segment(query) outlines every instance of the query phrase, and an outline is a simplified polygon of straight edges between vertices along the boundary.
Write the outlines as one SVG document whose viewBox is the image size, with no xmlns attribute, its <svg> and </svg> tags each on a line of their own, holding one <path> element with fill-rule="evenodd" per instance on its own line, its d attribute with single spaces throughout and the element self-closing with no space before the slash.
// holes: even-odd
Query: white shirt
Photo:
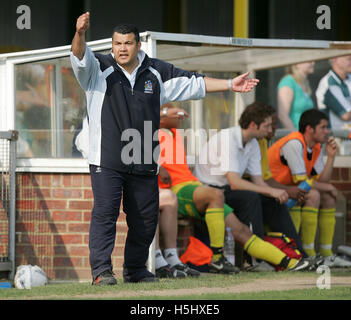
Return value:
<svg viewBox="0 0 351 320">
<path fill-rule="evenodd" d="M 117 62 L 117 64 L 121 69 L 126 77 L 129 81 L 131 85 L 131 88 L 133 88 L 135 83 L 136 77 L 137 72 L 141 65 L 145 57 L 145 52 L 140 50 L 138 53 L 138 64 L 131 74 L 127 71 L 119 64 Z M 111 54 L 114 58 L 114 54 L 112 53 Z"/>
<path fill-rule="evenodd" d="M 226 173 L 231 172 L 236 172 L 241 176 L 246 173 L 252 176 L 261 176 L 261 155 L 259 145 L 256 139 L 252 139 L 243 146 L 242 133 L 242 129 L 239 127 L 233 127 L 222 130 L 210 138 L 200 151 L 199 156 L 199 160 L 195 167 L 195 174 L 201 182 L 212 185 L 221 186 L 227 185 L 228 181 L 226 177 Z"/>
<path fill-rule="evenodd" d="M 294 139 L 289 141 L 281 148 L 280 155 L 284 157 L 286 160 L 293 176 L 302 176 L 306 175 L 306 169 L 303 152 L 304 152 L 302 143 L 298 139 Z M 313 167 L 318 175 L 323 171 L 325 164 L 324 166 L 323 155 L 321 151 L 316 162 Z M 307 147 L 307 150 L 310 154 L 313 150 Z"/>
</svg>

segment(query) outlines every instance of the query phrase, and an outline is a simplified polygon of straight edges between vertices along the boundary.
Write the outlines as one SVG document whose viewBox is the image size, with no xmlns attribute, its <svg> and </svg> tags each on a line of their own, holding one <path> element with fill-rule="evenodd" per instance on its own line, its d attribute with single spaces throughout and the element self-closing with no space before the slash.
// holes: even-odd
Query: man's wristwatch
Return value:
<svg viewBox="0 0 351 320">
<path fill-rule="evenodd" d="M 162 110 L 161 115 L 162 117 L 166 117 L 167 115 L 168 107 L 164 107 Z"/>
</svg>

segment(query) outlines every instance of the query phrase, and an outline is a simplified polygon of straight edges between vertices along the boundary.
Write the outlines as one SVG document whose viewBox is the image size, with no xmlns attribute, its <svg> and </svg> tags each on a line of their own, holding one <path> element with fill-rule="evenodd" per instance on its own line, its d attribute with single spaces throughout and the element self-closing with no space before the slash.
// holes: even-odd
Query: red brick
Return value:
<svg viewBox="0 0 351 320">
<path fill-rule="evenodd" d="M 23 255 L 30 256 L 34 256 L 36 255 L 34 249 L 35 248 L 31 245 L 17 245 L 16 248 L 16 255 Z"/>
<path fill-rule="evenodd" d="M 83 240 L 83 244 L 89 244 L 89 235 L 84 235 Z"/>
<path fill-rule="evenodd" d="M 82 242 L 82 235 L 54 235 L 54 244 L 81 244 Z"/>
<path fill-rule="evenodd" d="M 67 249 L 67 253 L 71 256 L 75 256 L 88 257 L 89 255 L 89 250 L 88 246 L 69 246 Z"/>
<path fill-rule="evenodd" d="M 21 243 L 29 243 L 33 245 L 44 244 L 50 244 L 52 243 L 52 239 L 51 235 L 41 235 L 27 234 L 23 233 L 21 236 Z"/>
<path fill-rule="evenodd" d="M 128 226 L 124 223 L 117 223 L 117 228 L 116 226 L 117 233 L 122 234 L 127 234 L 128 230 Z"/>
<path fill-rule="evenodd" d="M 60 175 L 56 174 L 52 176 L 52 187 L 61 187 L 62 185 L 62 176 Z"/>
<path fill-rule="evenodd" d="M 37 251 L 39 256 L 48 256 L 52 257 L 54 253 L 54 250 L 52 246 L 39 246 L 38 248 L 37 246 Z"/>
<path fill-rule="evenodd" d="M 112 255 L 118 257 L 123 257 L 124 255 L 124 245 L 122 246 L 115 246 L 114 250 L 113 251 Z"/>
<path fill-rule="evenodd" d="M 66 187 L 71 187 L 72 185 L 72 174 L 64 174 L 63 177 L 63 186 Z"/>
<path fill-rule="evenodd" d="M 67 203 L 66 201 L 62 200 L 39 200 L 38 203 L 38 207 L 46 210 L 59 209 L 66 209 Z"/>
<path fill-rule="evenodd" d="M 31 178 L 30 174 L 23 173 L 22 175 L 21 173 L 21 182 L 19 182 L 23 185 L 21 186 L 29 186 L 33 185 L 31 183 Z"/>
<path fill-rule="evenodd" d="M 65 267 L 74 266 L 82 266 L 82 259 L 80 258 L 59 257 L 58 257 L 54 257 L 53 264 L 54 262 L 54 266 L 61 266 Z"/>
<path fill-rule="evenodd" d="M 51 174 L 42 174 L 41 179 L 41 186 L 50 187 L 51 187 Z"/>
<path fill-rule="evenodd" d="M 82 180 L 82 175 L 80 174 L 75 174 L 73 175 L 72 176 L 72 186 L 77 187 L 81 187 L 83 185 Z"/>
<path fill-rule="evenodd" d="M 88 233 L 89 231 L 90 224 L 84 223 L 76 224 L 70 223 L 68 226 L 68 232 L 83 232 Z"/>
<path fill-rule="evenodd" d="M 118 217 L 118 222 L 125 222 L 126 224 L 126 214 L 122 211 L 120 211 L 119 218 Z"/>
<path fill-rule="evenodd" d="M 91 279 L 91 270 L 89 265 L 89 268 L 74 268 L 72 271 L 71 269 L 67 270 L 67 278 L 70 279 L 75 279 L 80 280 Z"/>
<path fill-rule="evenodd" d="M 40 186 L 41 184 L 41 178 L 42 174 L 38 173 L 39 174 L 32 174 L 31 177 L 31 181 L 33 186 Z"/>
<path fill-rule="evenodd" d="M 115 266 L 122 266 L 124 261 L 124 258 L 122 257 L 112 257 L 112 265 Z"/>
<path fill-rule="evenodd" d="M 88 212 L 84 212 L 83 215 L 83 221 L 86 221 L 84 222 L 89 221 L 90 223 L 91 217 L 91 211 L 86 211 Z"/>
<path fill-rule="evenodd" d="M 56 279 L 60 279 L 62 280 L 71 279 L 75 279 L 72 277 L 73 278 L 68 278 L 68 269 L 65 268 L 63 269 L 54 268 L 53 271 L 54 275 L 52 276 Z"/>
<path fill-rule="evenodd" d="M 81 212 L 60 211 L 59 211 L 54 211 L 52 215 L 52 219 L 55 221 L 80 221 L 82 220 L 82 216 Z"/>
<path fill-rule="evenodd" d="M 124 244 L 126 240 L 126 235 L 121 234 L 117 234 L 116 239 L 116 243 L 119 244 Z"/>
<path fill-rule="evenodd" d="M 50 214 L 48 211 L 36 210 L 30 210 L 28 211 L 21 210 L 17 211 L 17 213 L 18 218 L 16 219 L 22 221 L 43 220 L 41 221 L 50 219 Z"/>
<path fill-rule="evenodd" d="M 331 178 L 332 181 L 339 181 L 340 179 L 340 169 L 338 168 L 333 168 L 333 170 Z"/>
<path fill-rule="evenodd" d="M 87 188 L 91 188 L 91 179 L 90 174 L 86 174 L 84 175 L 83 176 L 83 186 Z"/>
<path fill-rule="evenodd" d="M 93 198 L 93 194 L 92 190 L 84 190 L 84 199 L 93 199 L 94 197 Z"/>
<path fill-rule="evenodd" d="M 35 209 L 37 208 L 36 203 L 37 205 L 37 201 L 35 200 L 17 200 L 16 203 L 16 208 L 19 209 Z"/>
<path fill-rule="evenodd" d="M 333 184 L 338 190 L 343 191 L 350 191 L 351 189 L 351 183 L 333 183 Z"/>
<path fill-rule="evenodd" d="M 35 199 L 42 198 L 40 199 L 46 198 L 50 198 L 51 196 L 51 189 L 45 188 L 47 189 L 36 187 L 30 187 L 32 188 L 27 187 L 21 189 L 21 198 L 25 200 L 30 199 Z"/>
<path fill-rule="evenodd" d="M 49 223 L 45 222 L 43 223 L 39 223 L 38 226 L 38 232 L 43 233 L 48 232 L 55 233 L 59 233 L 66 232 L 67 230 L 67 225 L 64 223 Z"/>
<path fill-rule="evenodd" d="M 67 249 L 65 245 L 54 245 L 53 248 L 55 257 L 56 255 L 58 256 L 67 255 L 68 253 L 67 254 Z"/>
<path fill-rule="evenodd" d="M 37 197 L 41 199 L 50 198 L 51 198 L 51 189 L 46 189 L 40 188 L 39 190 L 39 188 L 35 190 L 36 196 Z"/>
<path fill-rule="evenodd" d="M 350 179 L 349 170 L 350 172 L 349 168 L 341 168 L 341 177 L 343 181 L 349 181 Z"/>
<path fill-rule="evenodd" d="M 16 232 L 34 232 L 35 230 L 35 224 L 32 222 L 27 222 L 25 223 L 16 223 Z"/>
<path fill-rule="evenodd" d="M 56 198 L 61 198 L 65 199 L 72 198 L 77 199 L 82 198 L 82 191 L 77 189 L 69 189 L 65 188 L 67 189 L 57 189 L 53 190 L 53 197 Z"/>
<path fill-rule="evenodd" d="M 69 201 L 69 208 L 72 209 L 84 210 L 88 210 L 93 208 L 93 201 Z"/>
</svg>

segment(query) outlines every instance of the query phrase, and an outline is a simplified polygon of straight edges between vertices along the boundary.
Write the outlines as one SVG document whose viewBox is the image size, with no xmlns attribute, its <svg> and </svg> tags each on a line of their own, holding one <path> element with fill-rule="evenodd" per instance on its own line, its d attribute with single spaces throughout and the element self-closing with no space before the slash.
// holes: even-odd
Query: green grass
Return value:
<svg viewBox="0 0 351 320">
<path fill-rule="evenodd" d="M 271 291 L 247 293 L 229 294 L 214 293 L 212 294 L 191 295 L 177 296 L 176 300 L 351 300 L 351 287 L 337 287 L 329 290 L 321 290 L 317 288 L 309 289 L 300 289 L 284 291 Z M 129 298 L 127 300 L 157 300 L 161 298 L 158 296 L 151 296 L 147 297 Z M 173 296 L 163 296 L 161 300 L 172 300 L 176 298 Z"/>
<path fill-rule="evenodd" d="M 259 292 L 234 294 L 235 293 L 209 293 L 203 294 L 199 293 L 189 294 L 182 296 L 172 296 L 166 292 L 161 296 L 156 296 L 151 293 L 156 290 L 189 289 L 203 287 L 224 287 L 222 288 L 241 285 L 259 279 L 287 279 L 287 283 L 293 282 L 295 277 L 313 277 L 317 280 L 320 275 L 312 272 L 306 273 L 302 272 L 296 273 L 281 272 L 277 273 L 247 273 L 243 272 L 238 275 L 233 276 L 219 275 L 201 276 L 200 278 L 172 279 L 163 279 L 157 283 L 143 283 L 137 284 L 125 283 L 120 279 L 118 279 L 118 286 L 98 287 L 93 286 L 89 283 L 62 283 L 50 284 L 42 287 L 32 288 L 31 290 L 7 289 L 0 289 L 0 300 L 8 299 L 12 300 L 37 299 L 52 300 L 101 299 L 105 300 L 114 299 L 151 299 L 155 300 L 172 299 L 180 300 L 185 299 L 235 300 L 240 299 L 247 300 L 284 299 L 313 299 L 322 300 L 326 299 L 331 300 L 351 299 L 351 287 L 332 286 L 331 290 L 320 290 L 316 288 L 299 290 Z M 351 271 L 332 271 L 330 276 L 335 277 L 342 276 L 351 278 Z M 148 296 L 129 296 L 141 291 L 147 291 Z M 116 297 L 112 296 L 117 293 L 122 296 Z"/>
</svg>

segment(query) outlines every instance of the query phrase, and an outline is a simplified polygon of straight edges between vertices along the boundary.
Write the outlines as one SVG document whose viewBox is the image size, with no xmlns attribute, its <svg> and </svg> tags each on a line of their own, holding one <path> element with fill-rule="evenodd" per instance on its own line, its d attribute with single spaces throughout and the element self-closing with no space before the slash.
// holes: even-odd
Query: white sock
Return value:
<svg viewBox="0 0 351 320">
<path fill-rule="evenodd" d="M 159 269 L 160 268 L 168 265 L 167 261 L 164 258 L 160 249 L 157 249 L 155 252 L 155 269 Z"/>
<path fill-rule="evenodd" d="M 178 248 L 169 248 L 164 250 L 164 255 L 166 260 L 170 266 L 171 267 L 172 267 L 178 264 L 182 264 L 178 256 L 177 249 Z"/>
</svg>

